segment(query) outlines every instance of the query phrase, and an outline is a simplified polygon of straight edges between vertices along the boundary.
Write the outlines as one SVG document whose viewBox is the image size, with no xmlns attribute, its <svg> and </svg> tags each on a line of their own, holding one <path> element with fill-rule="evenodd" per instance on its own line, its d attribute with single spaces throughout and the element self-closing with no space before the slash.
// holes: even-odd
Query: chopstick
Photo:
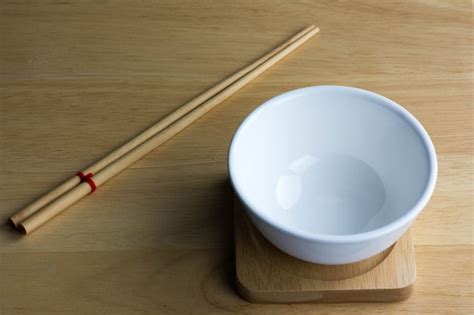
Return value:
<svg viewBox="0 0 474 315">
<path fill-rule="evenodd" d="M 190 110 L 179 110 L 175 120 L 166 124 L 166 126 L 143 142 L 137 145 L 127 152 L 114 160 L 93 175 L 93 181 L 96 187 L 99 187 L 122 171 L 171 138 L 220 103 L 243 87 L 319 32 L 318 28 L 313 26 L 304 29 L 299 36 L 294 36 L 279 48 L 272 50 L 273 54 L 268 58 L 263 57 L 237 73 L 243 71 L 259 61 L 262 60 L 257 66 L 247 71 L 244 75 L 233 81 L 217 93 L 198 105 L 193 107 L 189 106 Z M 29 234 L 36 229 L 94 190 L 91 184 L 87 182 L 81 182 L 48 204 L 39 211 L 35 212 L 27 218 L 17 224 L 18 229 L 25 234 Z"/>
<path fill-rule="evenodd" d="M 80 173 L 85 174 L 95 174 L 118 159 L 119 158 L 144 142 L 168 126 L 175 121 L 227 87 L 246 74 L 253 70 L 267 60 L 293 43 L 301 37 L 316 28 L 313 24 L 305 28 L 265 55 L 230 76 L 188 102 L 129 141 L 109 154 L 88 167 Z M 70 178 L 49 192 L 15 214 L 10 217 L 9 221 L 16 227 L 18 223 L 27 218 L 42 208 L 68 191 L 80 184 L 82 179 L 77 174 Z"/>
</svg>

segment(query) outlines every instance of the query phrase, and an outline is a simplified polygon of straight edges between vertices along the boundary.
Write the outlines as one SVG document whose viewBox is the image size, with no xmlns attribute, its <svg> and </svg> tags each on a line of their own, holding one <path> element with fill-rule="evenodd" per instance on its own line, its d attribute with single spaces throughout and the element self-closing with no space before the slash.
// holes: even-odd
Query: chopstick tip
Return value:
<svg viewBox="0 0 474 315">
<path fill-rule="evenodd" d="M 320 32 L 320 28 L 313 24 L 312 24 L 308 26 L 303 30 L 307 33 L 309 33 L 316 34 Z"/>
</svg>

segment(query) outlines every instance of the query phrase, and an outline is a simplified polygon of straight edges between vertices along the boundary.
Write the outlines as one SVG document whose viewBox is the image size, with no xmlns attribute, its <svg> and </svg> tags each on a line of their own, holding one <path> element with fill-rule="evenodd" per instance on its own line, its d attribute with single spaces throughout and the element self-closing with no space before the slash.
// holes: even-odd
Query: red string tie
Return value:
<svg viewBox="0 0 474 315">
<path fill-rule="evenodd" d="M 80 177 L 81 183 L 83 182 L 87 182 L 89 185 L 91 189 L 91 193 L 94 192 L 97 188 L 97 187 L 93 179 L 92 180 L 93 174 L 92 172 L 91 172 L 86 175 L 81 171 L 79 171 L 76 175 Z"/>
</svg>

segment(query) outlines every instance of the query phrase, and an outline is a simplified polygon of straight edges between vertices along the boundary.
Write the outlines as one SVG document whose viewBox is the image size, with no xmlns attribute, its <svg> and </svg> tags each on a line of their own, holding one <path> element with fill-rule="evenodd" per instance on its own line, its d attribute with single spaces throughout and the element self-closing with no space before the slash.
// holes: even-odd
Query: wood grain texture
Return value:
<svg viewBox="0 0 474 315">
<path fill-rule="evenodd" d="M 356 263 L 341 265 L 323 265 L 306 262 L 295 258 L 279 250 L 261 235 L 249 218 L 240 202 L 235 197 L 234 204 L 236 285 L 239 292 L 246 300 L 258 303 L 287 303 L 310 302 L 334 303 L 355 302 L 394 302 L 406 300 L 412 293 L 416 277 L 416 265 L 414 249 L 410 230 L 406 232 L 397 243 L 381 253 L 370 258 Z"/>
<path fill-rule="evenodd" d="M 472 43 L 472 10 L 470 1 L 288 1 L 278 0 L 210 1 L 125 1 L 102 2 L 86 1 L 0 2 L 0 214 L 3 219 L 103 155 L 306 25 L 315 24 L 321 28 L 321 35 L 147 157 L 26 239 L 21 237 L 5 225 L 0 226 L 0 314 L 69 312 L 84 313 L 234 313 L 260 314 L 313 313 L 471 313 L 473 306 L 473 196 Z M 408 108 L 423 124 L 433 139 L 439 158 L 439 180 L 434 196 L 413 227 L 417 266 L 416 290 L 408 301 L 391 304 L 273 305 L 250 304 L 238 296 L 233 285 L 233 238 L 232 193 L 227 183 L 226 156 L 230 138 L 242 119 L 264 100 L 293 88 L 322 84 L 353 85 L 383 94 Z"/>
<path fill-rule="evenodd" d="M 56 215 L 63 211 L 69 206 L 81 199 L 101 185 L 168 140 L 230 96 L 236 92 L 293 51 L 306 41 L 318 33 L 319 29 L 313 25 L 305 28 L 271 51 L 228 77 L 183 105 L 161 120 L 157 122 L 138 135 L 100 159 L 83 171 L 67 180 L 9 218 L 10 222 L 21 231 L 27 234 Z M 85 192 L 80 194 L 81 187 L 76 187 L 83 181 L 84 177 L 93 176 L 91 190 L 87 192 L 87 185 L 81 189 Z"/>
</svg>

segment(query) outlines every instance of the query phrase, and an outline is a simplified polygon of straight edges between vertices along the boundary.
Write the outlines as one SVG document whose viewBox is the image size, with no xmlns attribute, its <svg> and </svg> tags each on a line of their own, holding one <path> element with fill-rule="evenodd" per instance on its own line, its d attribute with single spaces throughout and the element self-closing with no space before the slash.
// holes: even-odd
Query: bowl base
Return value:
<svg viewBox="0 0 474 315">
<path fill-rule="evenodd" d="M 239 293 L 248 301 L 262 303 L 282 303 L 315 302 L 325 303 L 336 302 L 394 302 L 407 299 L 411 295 L 416 277 L 415 255 L 410 230 L 393 246 L 380 254 L 360 262 L 344 265 L 323 265 L 306 262 L 291 256 L 279 250 L 262 236 L 253 224 L 238 200 L 234 198 L 236 265 L 236 282 Z"/>
</svg>

